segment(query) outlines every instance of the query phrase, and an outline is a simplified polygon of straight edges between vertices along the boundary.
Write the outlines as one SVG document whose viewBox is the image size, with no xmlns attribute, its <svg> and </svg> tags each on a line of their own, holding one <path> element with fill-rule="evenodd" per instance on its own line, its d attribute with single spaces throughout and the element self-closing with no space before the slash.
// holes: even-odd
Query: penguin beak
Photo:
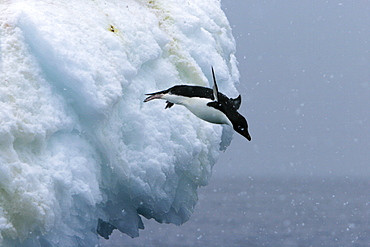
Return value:
<svg viewBox="0 0 370 247">
<path fill-rule="evenodd" d="M 236 126 L 236 128 L 234 128 L 236 132 L 237 132 L 243 136 L 250 141 L 251 141 L 251 137 L 248 131 L 248 127 L 244 127 L 240 125 Z"/>
<path fill-rule="evenodd" d="M 248 131 L 249 130 L 245 130 L 245 131 L 242 132 L 244 133 L 239 133 L 247 139 L 249 140 L 247 141 L 251 141 L 251 137 Z"/>
<path fill-rule="evenodd" d="M 250 141 L 251 141 L 251 137 L 249 133 L 248 133 L 243 137 L 245 137 Z"/>
</svg>

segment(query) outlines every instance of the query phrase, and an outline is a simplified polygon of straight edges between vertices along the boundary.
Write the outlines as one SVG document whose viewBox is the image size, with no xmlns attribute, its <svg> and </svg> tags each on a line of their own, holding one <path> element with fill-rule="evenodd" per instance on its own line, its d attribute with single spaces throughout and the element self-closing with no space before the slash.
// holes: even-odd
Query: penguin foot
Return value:
<svg viewBox="0 0 370 247">
<path fill-rule="evenodd" d="M 163 96 L 163 94 L 153 94 L 155 95 L 151 95 L 144 100 L 144 102 L 146 102 L 156 99 L 161 99 Z"/>
</svg>

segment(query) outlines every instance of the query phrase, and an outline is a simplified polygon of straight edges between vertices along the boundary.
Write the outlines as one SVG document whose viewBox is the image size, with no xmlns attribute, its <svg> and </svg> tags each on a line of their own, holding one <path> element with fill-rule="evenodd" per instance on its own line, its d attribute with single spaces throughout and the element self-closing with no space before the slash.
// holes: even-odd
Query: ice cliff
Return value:
<svg viewBox="0 0 370 247">
<path fill-rule="evenodd" d="M 222 126 L 210 124 L 195 117 L 183 107 L 177 106 L 165 111 L 163 101 L 143 105 L 144 93 L 165 89 L 176 84 L 193 84 L 211 87 L 211 65 L 215 68 L 220 91 L 231 97 L 238 95 L 234 85 L 239 77 L 234 54 L 235 44 L 229 24 L 217 0 L 114 0 L 110 1 L 96 0 L 69 1 L 65 0 L 1 0 L 0 11 L 0 172 L 0 246 L 95 246 L 98 242 L 98 232 L 107 236 L 114 227 L 134 238 L 143 225 L 140 217 L 153 218 L 158 222 L 180 224 L 188 220 L 197 201 L 197 188 L 207 184 L 212 168 L 218 157 L 221 139 L 227 143 L 231 138 L 230 132 L 224 131 Z"/>
</svg>

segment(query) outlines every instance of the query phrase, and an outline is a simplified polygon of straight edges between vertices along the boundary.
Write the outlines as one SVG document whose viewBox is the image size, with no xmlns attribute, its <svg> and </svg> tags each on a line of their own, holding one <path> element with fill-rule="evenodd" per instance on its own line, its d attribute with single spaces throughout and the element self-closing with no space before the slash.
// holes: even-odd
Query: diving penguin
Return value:
<svg viewBox="0 0 370 247">
<path fill-rule="evenodd" d="M 218 91 L 215 75 L 212 66 L 212 72 L 214 84 L 212 89 L 200 86 L 182 85 L 177 85 L 165 90 L 153 93 L 145 94 L 149 95 L 143 102 L 147 102 L 154 99 L 165 99 L 167 104 L 165 109 L 172 107 L 175 103 L 184 106 L 195 115 L 201 119 L 214 124 L 226 124 L 231 126 L 237 132 L 246 138 L 251 142 L 251 137 L 248 131 L 248 125 L 246 120 L 237 110 L 239 109 L 241 102 L 241 95 L 234 99 L 229 98 Z"/>
</svg>

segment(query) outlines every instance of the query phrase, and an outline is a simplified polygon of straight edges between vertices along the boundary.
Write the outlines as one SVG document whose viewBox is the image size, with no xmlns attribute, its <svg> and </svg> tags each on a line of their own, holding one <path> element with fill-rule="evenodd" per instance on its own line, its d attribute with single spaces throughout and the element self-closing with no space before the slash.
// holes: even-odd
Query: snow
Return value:
<svg viewBox="0 0 370 247">
<path fill-rule="evenodd" d="M 140 217 L 153 218 L 158 222 L 180 224 L 188 220 L 197 201 L 197 187 L 206 185 L 220 152 L 230 143 L 232 131 L 228 128 L 201 121 L 180 105 L 164 111 L 163 102 L 142 103 L 146 93 L 165 89 L 176 84 L 211 86 L 211 65 L 215 68 L 220 91 L 231 97 L 239 95 L 235 87 L 239 77 L 234 54 L 235 44 L 231 29 L 218 0 L 165 0 L 149 1 L 137 0 L 111 1 L 16 0 L 3 2 L 0 7 L 0 62 L 0 246 L 95 246 L 98 242 L 98 222 L 108 222 L 123 232 L 135 238 L 143 226 Z"/>
</svg>

